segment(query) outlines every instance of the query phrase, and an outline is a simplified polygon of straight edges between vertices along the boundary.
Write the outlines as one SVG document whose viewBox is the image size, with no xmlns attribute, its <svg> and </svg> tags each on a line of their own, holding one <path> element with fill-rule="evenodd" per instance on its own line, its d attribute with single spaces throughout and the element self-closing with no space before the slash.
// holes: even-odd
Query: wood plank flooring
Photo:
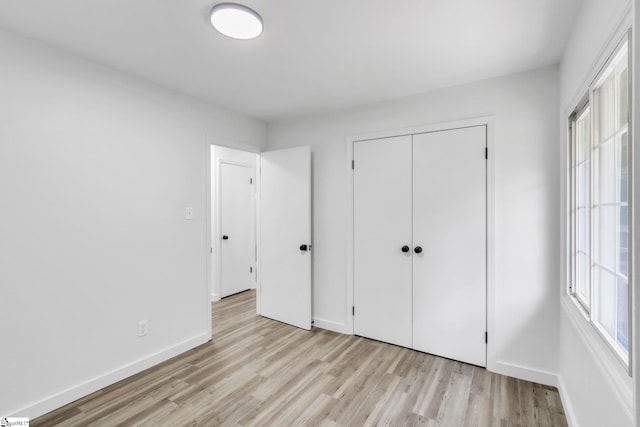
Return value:
<svg viewBox="0 0 640 427">
<path fill-rule="evenodd" d="M 218 301 L 213 307 L 214 339 L 210 342 L 32 421 L 31 426 L 130 426 L 370 426 L 379 425 L 402 426 L 416 425 L 452 427 L 461 426 L 567 426 L 557 389 L 491 373 L 481 368 L 362 338 L 315 329 L 310 332 L 257 316 L 255 312 L 255 291 L 250 291 Z"/>
</svg>

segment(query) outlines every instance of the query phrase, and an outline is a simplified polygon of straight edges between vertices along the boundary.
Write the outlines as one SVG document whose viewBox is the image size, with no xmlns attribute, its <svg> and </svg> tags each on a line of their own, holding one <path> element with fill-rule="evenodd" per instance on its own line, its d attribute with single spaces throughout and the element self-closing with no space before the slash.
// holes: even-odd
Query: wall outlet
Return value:
<svg viewBox="0 0 640 427">
<path fill-rule="evenodd" d="M 138 322 L 138 336 L 141 337 L 146 336 L 148 331 L 148 324 L 147 320 L 143 320 Z"/>
<path fill-rule="evenodd" d="M 185 210 L 185 219 L 188 220 L 192 220 L 193 218 L 193 208 L 191 207 L 186 207 Z"/>
</svg>

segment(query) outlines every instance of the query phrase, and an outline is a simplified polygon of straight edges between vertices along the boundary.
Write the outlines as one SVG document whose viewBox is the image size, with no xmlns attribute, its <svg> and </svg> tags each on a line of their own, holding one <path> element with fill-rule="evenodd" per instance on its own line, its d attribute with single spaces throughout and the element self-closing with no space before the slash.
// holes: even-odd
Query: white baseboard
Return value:
<svg viewBox="0 0 640 427">
<path fill-rule="evenodd" d="M 336 332 L 343 334 L 352 334 L 347 330 L 347 326 L 345 323 L 341 323 L 327 320 L 319 318 L 313 318 L 313 326 L 316 327 Z"/>
<path fill-rule="evenodd" d="M 558 386 L 559 393 L 567 421 L 569 427 L 578 427 L 577 418 L 576 420 L 575 412 L 568 394 L 567 394 L 563 379 L 561 375 L 558 375 Z"/>
<path fill-rule="evenodd" d="M 211 302 L 215 302 L 220 300 L 221 299 L 220 295 L 218 295 L 214 293 L 212 293 L 211 296 Z"/>
<path fill-rule="evenodd" d="M 85 396 L 149 368 L 207 342 L 211 337 L 205 332 L 196 336 L 148 356 L 137 360 L 87 381 L 73 386 L 46 398 L 9 413 L 2 416 L 18 416 L 27 417 L 33 419 L 63 406 Z"/>
<path fill-rule="evenodd" d="M 530 368 L 506 362 L 496 361 L 492 366 L 491 371 L 500 374 L 545 385 L 558 387 L 558 378 L 557 374 L 545 371 Z"/>
</svg>

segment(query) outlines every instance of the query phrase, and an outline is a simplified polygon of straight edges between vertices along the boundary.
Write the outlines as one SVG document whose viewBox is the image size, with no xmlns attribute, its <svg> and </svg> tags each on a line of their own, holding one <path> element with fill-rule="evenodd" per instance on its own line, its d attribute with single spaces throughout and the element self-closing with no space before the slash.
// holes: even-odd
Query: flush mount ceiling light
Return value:
<svg viewBox="0 0 640 427">
<path fill-rule="evenodd" d="M 210 12 L 210 20 L 213 27 L 222 34 L 232 38 L 246 40 L 258 37 L 263 32 L 263 21 L 259 14 L 249 7 L 240 4 L 232 3 L 221 3 L 214 6 Z"/>
</svg>

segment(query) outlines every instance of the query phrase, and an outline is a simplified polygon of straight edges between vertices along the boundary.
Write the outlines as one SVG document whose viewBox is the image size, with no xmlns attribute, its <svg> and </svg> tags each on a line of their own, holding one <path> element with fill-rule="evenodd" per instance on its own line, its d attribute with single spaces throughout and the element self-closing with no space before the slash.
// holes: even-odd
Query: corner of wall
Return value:
<svg viewBox="0 0 640 427">
<path fill-rule="evenodd" d="M 578 424 L 576 420 L 575 410 L 574 409 L 569 396 L 567 393 L 567 389 L 564 383 L 562 375 L 558 374 L 557 379 L 557 386 L 563 407 L 566 419 L 569 427 L 578 427 Z"/>
<path fill-rule="evenodd" d="M 543 370 L 523 366 L 508 362 L 500 361 L 495 361 L 491 366 L 490 370 L 495 373 L 512 377 L 549 386 L 558 387 L 558 378 L 557 374 Z"/>
</svg>

